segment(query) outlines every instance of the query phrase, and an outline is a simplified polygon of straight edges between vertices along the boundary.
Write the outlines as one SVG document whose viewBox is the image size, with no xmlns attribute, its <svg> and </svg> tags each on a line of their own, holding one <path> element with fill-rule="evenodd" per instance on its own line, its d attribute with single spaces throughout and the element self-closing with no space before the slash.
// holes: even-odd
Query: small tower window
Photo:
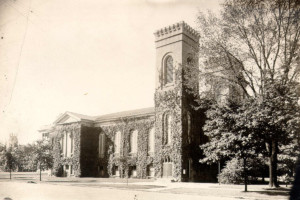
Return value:
<svg viewBox="0 0 300 200">
<path fill-rule="evenodd" d="M 173 65 L 173 60 L 172 56 L 167 56 L 166 60 L 165 58 L 164 69 L 164 84 L 168 84 L 173 82 L 173 70 L 174 72 Z"/>
<path fill-rule="evenodd" d="M 193 58 L 190 56 L 187 58 L 187 63 L 188 65 L 192 65 L 194 62 Z"/>
</svg>

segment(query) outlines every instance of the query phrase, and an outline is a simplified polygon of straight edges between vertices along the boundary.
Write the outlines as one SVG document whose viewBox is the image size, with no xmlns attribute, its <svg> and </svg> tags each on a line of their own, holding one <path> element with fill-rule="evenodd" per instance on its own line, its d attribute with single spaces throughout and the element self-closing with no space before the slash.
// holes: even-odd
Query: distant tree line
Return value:
<svg viewBox="0 0 300 200">
<path fill-rule="evenodd" d="M 0 143 L 0 170 L 7 172 L 35 172 L 40 169 L 43 170 L 49 169 L 53 166 L 52 148 L 51 144 L 45 141 L 35 141 L 33 144 L 19 145 L 16 147 L 12 147 L 6 148 L 6 146 Z"/>
</svg>

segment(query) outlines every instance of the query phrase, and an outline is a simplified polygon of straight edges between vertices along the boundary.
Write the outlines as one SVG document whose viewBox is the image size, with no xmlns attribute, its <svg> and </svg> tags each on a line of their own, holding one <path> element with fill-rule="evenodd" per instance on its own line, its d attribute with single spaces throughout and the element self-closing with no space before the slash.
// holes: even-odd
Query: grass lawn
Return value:
<svg viewBox="0 0 300 200">
<path fill-rule="evenodd" d="M 285 186 L 275 189 L 268 188 L 268 185 L 248 185 L 248 192 L 243 192 L 245 186 L 241 185 L 221 185 L 214 183 L 172 183 L 168 181 L 148 179 L 132 179 L 108 178 L 88 178 L 66 177 L 53 177 L 47 175 L 47 173 L 42 173 L 42 182 L 39 181 L 39 173 L 31 172 L 16 172 L 12 173 L 12 180 L 9 180 L 9 173 L 0 172 L 0 182 L 9 182 L 11 183 L 16 182 L 21 182 L 25 184 L 31 184 L 33 183 L 45 185 L 59 185 L 73 188 L 79 187 L 100 189 L 125 190 L 132 191 L 153 192 L 163 194 L 172 194 L 205 197 L 209 196 L 217 198 L 249 199 L 261 200 L 270 199 L 275 200 L 284 199 L 288 199 L 290 187 L 285 187 Z"/>
</svg>

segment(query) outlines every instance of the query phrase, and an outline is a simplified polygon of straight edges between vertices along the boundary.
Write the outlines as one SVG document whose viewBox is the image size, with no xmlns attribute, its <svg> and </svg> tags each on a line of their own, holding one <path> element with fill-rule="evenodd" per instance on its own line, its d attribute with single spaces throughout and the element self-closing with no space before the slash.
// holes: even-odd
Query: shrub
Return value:
<svg viewBox="0 0 300 200">
<path fill-rule="evenodd" d="M 243 161 L 236 158 L 231 159 L 233 160 L 227 161 L 225 166 L 222 170 L 218 177 L 219 182 L 225 184 L 239 184 L 243 182 Z"/>
</svg>

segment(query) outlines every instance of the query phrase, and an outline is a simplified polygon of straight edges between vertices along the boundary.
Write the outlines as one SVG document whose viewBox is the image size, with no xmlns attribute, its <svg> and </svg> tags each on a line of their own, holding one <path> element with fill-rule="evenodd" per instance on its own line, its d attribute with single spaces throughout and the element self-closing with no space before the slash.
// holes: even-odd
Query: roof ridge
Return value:
<svg viewBox="0 0 300 200">
<path fill-rule="evenodd" d="M 96 116 L 93 116 L 79 113 L 68 111 L 64 112 L 67 113 L 72 114 L 82 119 L 83 118 L 88 119 L 86 118 L 90 118 L 90 120 L 95 120 Z"/>
<path fill-rule="evenodd" d="M 154 107 L 148 107 L 144 108 L 141 108 L 128 110 L 116 112 L 104 114 L 102 115 L 98 115 L 101 116 L 111 114 L 115 114 L 120 113 L 132 111 L 144 110 L 149 109 L 154 109 Z"/>
<path fill-rule="evenodd" d="M 155 107 L 148 107 L 144 108 L 135 109 L 131 110 L 127 110 L 118 112 L 111 113 L 95 116 L 93 116 L 82 114 L 69 111 L 67 111 L 59 117 L 56 121 L 66 114 L 68 115 L 72 115 L 80 119 L 87 120 L 95 122 L 105 120 L 113 120 L 118 118 L 136 116 L 143 116 L 147 115 L 152 114 L 155 112 Z"/>
<path fill-rule="evenodd" d="M 102 115 L 96 116 L 96 120 L 103 119 L 101 120 L 110 119 L 124 117 L 132 116 L 141 115 L 154 112 L 154 107 L 147 107 L 145 108 L 135 109 L 131 110 L 121 111 L 120 112 L 110 113 Z"/>
</svg>

